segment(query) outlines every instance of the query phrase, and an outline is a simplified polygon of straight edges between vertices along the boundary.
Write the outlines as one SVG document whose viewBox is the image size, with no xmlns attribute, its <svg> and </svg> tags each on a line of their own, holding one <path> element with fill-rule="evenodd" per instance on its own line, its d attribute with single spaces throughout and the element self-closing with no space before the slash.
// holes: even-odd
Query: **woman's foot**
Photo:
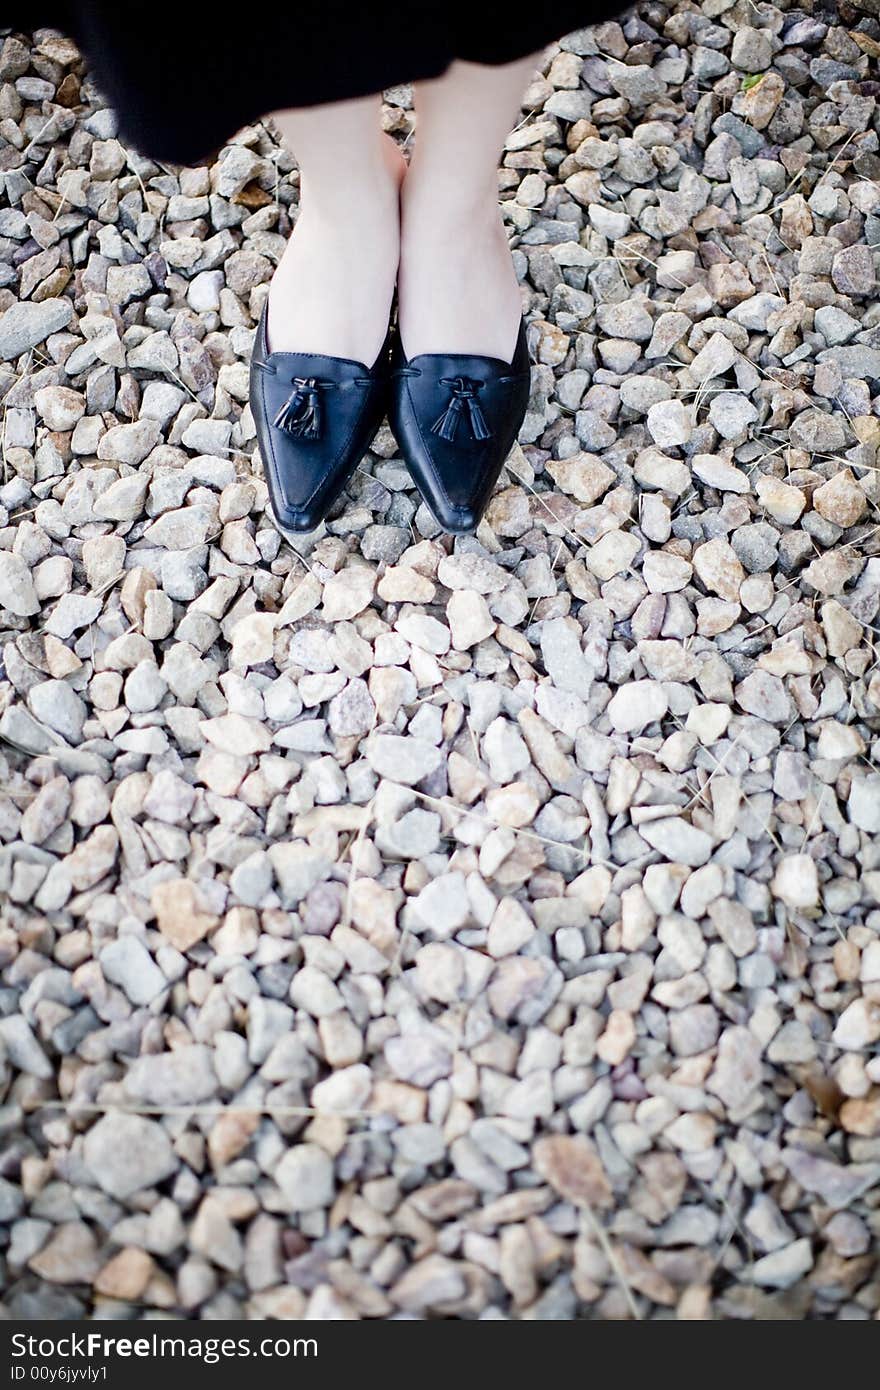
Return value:
<svg viewBox="0 0 880 1390">
<path fill-rule="evenodd" d="M 266 331 L 267 306 L 263 306 L 250 363 L 250 402 L 263 469 L 274 516 L 283 530 L 312 531 L 325 519 L 372 441 L 387 406 L 389 362 L 383 353 L 372 369 L 337 355 L 318 355 L 297 351 L 270 351 Z"/>
<path fill-rule="evenodd" d="M 386 338 L 398 266 L 400 245 L 399 190 L 407 164 L 397 145 L 386 135 L 378 135 L 374 150 L 348 163 L 302 180 L 301 208 L 287 247 L 271 282 L 268 304 L 268 345 L 271 352 L 304 352 L 351 359 L 372 368 Z"/>
<path fill-rule="evenodd" d="M 454 186 L 439 186 L 436 176 L 420 169 L 417 154 L 403 185 L 401 200 L 401 244 L 398 286 L 398 316 L 402 345 L 408 359 L 427 352 L 493 357 L 509 363 L 515 350 L 523 305 L 494 186 L 477 202 L 460 199 Z"/>
</svg>

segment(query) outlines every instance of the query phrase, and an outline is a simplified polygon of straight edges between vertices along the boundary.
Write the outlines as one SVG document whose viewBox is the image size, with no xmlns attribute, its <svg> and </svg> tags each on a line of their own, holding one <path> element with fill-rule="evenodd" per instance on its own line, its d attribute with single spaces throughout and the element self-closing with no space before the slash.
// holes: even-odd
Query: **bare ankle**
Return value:
<svg viewBox="0 0 880 1390">
<path fill-rule="evenodd" d="M 469 234 L 479 234 L 495 230 L 500 225 L 500 213 L 496 181 L 485 186 L 463 188 L 447 177 L 437 179 L 417 167 L 414 160 L 404 181 L 401 198 L 403 223 L 418 227 L 420 234 L 433 228 L 467 227 Z"/>
<path fill-rule="evenodd" d="M 384 212 L 397 207 L 400 186 L 405 170 L 405 162 L 395 143 L 382 134 L 374 149 L 354 160 L 335 162 L 331 167 L 310 165 L 300 169 L 300 202 L 303 213 L 307 209 L 329 224 L 337 218 L 346 225 L 352 224 L 352 205 L 358 208 L 358 218 L 376 211 Z"/>
</svg>

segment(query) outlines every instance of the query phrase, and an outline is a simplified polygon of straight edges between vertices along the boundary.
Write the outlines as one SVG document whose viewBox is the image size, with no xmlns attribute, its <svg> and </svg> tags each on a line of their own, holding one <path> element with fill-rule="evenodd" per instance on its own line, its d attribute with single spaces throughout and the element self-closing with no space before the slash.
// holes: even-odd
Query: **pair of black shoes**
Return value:
<svg viewBox="0 0 880 1390">
<path fill-rule="evenodd" d="M 439 526 L 450 533 L 474 531 L 523 420 L 529 398 L 530 370 L 524 322 L 521 322 L 512 363 L 489 357 L 432 353 L 405 360 L 398 335 L 391 330 L 373 367 L 345 358 L 298 352 L 268 351 L 265 305 L 256 335 L 250 370 L 250 399 L 272 508 L 281 528 L 309 532 L 320 524 L 361 460 L 386 414 L 420 493 Z"/>
</svg>

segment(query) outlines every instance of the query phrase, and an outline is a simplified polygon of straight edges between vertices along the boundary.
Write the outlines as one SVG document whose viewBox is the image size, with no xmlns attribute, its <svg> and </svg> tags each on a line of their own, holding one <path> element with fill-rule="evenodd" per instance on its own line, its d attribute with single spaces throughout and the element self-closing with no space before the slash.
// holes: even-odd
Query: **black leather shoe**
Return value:
<svg viewBox="0 0 880 1390">
<path fill-rule="evenodd" d="M 389 412 L 389 421 L 422 497 L 438 524 L 449 533 L 466 533 L 476 529 L 507 456 L 516 439 L 527 408 L 530 391 L 530 370 L 525 323 L 521 322 L 513 359 L 510 363 L 491 357 L 427 353 L 406 361 L 398 336 L 393 349 Z"/>
<path fill-rule="evenodd" d="M 292 531 L 312 531 L 326 516 L 370 444 L 387 408 L 390 335 L 372 368 L 351 359 L 301 352 L 268 351 L 267 337 L 267 308 L 264 304 L 255 339 L 250 368 L 250 402 L 272 508 L 279 526 Z"/>
</svg>

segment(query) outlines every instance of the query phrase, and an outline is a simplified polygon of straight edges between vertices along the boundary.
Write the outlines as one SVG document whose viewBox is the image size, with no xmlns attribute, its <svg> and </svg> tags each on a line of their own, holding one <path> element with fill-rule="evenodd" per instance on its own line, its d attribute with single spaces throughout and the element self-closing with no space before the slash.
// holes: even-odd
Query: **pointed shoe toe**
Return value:
<svg viewBox="0 0 880 1390">
<path fill-rule="evenodd" d="M 387 407 L 389 352 L 388 338 L 372 368 L 351 359 L 301 352 L 269 351 L 267 340 L 267 308 L 264 304 L 256 335 L 250 368 L 250 402 L 272 509 L 280 528 L 302 532 L 312 531 L 324 520 L 371 443 Z"/>
<path fill-rule="evenodd" d="M 406 360 L 398 337 L 394 345 L 389 398 L 389 421 L 415 482 L 431 514 L 444 531 L 455 534 L 475 531 L 525 416 L 530 392 L 530 368 L 524 321 L 521 321 L 513 360 L 509 363 L 493 357 L 430 353 Z"/>
</svg>

